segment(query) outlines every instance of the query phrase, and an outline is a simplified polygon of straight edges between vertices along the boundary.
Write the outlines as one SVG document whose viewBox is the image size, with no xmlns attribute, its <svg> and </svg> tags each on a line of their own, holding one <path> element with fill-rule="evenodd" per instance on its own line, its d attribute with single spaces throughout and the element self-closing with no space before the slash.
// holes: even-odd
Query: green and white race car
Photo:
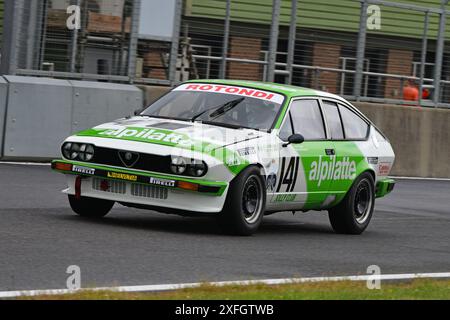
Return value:
<svg viewBox="0 0 450 320">
<path fill-rule="evenodd" d="M 63 159 L 53 161 L 52 169 L 67 175 L 68 187 L 65 191 L 74 212 L 85 217 L 104 217 L 117 202 L 125 206 L 183 215 L 207 214 L 217 217 L 225 231 L 240 235 L 250 235 L 257 231 L 265 214 L 288 211 L 327 210 L 333 228 L 338 233 L 361 234 L 367 227 L 371 219 L 376 198 L 384 196 L 393 190 L 395 182 L 388 177 L 394 162 L 395 155 L 387 138 L 360 112 L 348 102 L 339 96 L 306 88 L 248 81 L 197 80 L 180 85 L 135 116 L 122 119 L 81 132 L 68 138 L 61 147 Z"/>
</svg>

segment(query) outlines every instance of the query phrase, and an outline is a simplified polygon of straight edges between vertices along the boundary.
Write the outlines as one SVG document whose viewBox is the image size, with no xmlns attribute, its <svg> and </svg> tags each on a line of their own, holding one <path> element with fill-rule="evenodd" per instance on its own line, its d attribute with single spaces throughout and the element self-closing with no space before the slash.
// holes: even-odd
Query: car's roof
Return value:
<svg viewBox="0 0 450 320">
<path fill-rule="evenodd" d="M 210 80 L 212 79 L 205 80 L 192 80 L 187 83 L 201 83 L 229 85 L 240 86 L 244 86 L 262 90 L 268 90 L 279 93 L 283 94 L 289 97 L 304 96 L 318 96 L 332 98 L 345 101 L 343 98 L 337 95 L 326 92 L 313 89 L 288 85 L 273 83 L 257 81 L 241 80 Z"/>
</svg>

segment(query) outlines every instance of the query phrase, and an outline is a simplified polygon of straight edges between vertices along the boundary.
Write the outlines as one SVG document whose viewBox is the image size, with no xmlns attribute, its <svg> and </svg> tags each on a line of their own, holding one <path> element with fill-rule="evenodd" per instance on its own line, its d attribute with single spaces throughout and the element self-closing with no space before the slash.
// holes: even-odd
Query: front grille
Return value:
<svg viewBox="0 0 450 320">
<path fill-rule="evenodd" d="M 171 158 L 170 156 L 163 156 L 155 155 L 151 154 L 139 153 L 139 159 L 131 168 L 136 169 L 164 173 L 169 174 L 173 174 L 170 168 Z M 95 155 L 91 162 L 94 163 L 119 167 L 127 168 L 118 155 L 121 150 L 97 147 L 95 149 Z"/>
<path fill-rule="evenodd" d="M 112 193 L 121 194 L 125 194 L 126 192 L 126 183 L 121 181 L 109 180 L 94 178 L 92 180 L 92 186 L 94 190 L 95 190 Z"/>
<path fill-rule="evenodd" d="M 139 184 L 131 184 L 131 194 L 134 196 L 139 197 L 143 197 L 156 199 L 160 199 L 164 200 L 168 198 L 168 189 L 166 188 L 159 187 L 155 186 L 151 186 Z"/>
<path fill-rule="evenodd" d="M 127 194 L 127 184 L 130 184 L 131 190 L 131 195 L 136 197 L 140 197 L 165 200 L 168 198 L 168 189 L 163 187 L 124 182 L 122 181 L 108 180 L 97 178 L 92 178 L 92 188 L 98 191 L 107 192 L 117 194 Z"/>
</svg>

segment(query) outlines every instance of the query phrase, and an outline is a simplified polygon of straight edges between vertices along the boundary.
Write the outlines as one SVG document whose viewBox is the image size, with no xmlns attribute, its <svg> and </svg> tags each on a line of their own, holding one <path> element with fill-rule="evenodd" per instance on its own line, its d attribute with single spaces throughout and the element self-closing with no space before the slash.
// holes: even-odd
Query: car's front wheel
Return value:
<svg viewBox="0 0 450 320">
<path fill-rule="evenodd" d="M 351 234 L 358 235 L 364 232 L 368 226 L 371 220 L 375 203 L 375 193 L 374 180 L 371 174 L 366 172 L 357 178 L 349 192 L 339 205 L 329 210 L 329 219 L 335 232 L 341 234 Z"/>
<path fill-rule="evenodd" d="M 107 215 L 110 211 L 114 205 L 113 201 L 83 197 L 78 198 L 72 195 L 68 195 L 69 202 L 72 209 L 75 213 L 82 217 L 91 218 L 101 218 Z"/>
<path fill-rule="evenodd" d="M 264 215 L 266 202 L 266 192 L 264 180 L 260 173 L 259 167 L 250 167 L 245 170 L 231 183 L 225 205 L 223 210 L 219 216 L 219 221 L 222 228 L 228 233 L 236 235 L 248 236 L 254 234 L 260 226 Z"/>
</svg>

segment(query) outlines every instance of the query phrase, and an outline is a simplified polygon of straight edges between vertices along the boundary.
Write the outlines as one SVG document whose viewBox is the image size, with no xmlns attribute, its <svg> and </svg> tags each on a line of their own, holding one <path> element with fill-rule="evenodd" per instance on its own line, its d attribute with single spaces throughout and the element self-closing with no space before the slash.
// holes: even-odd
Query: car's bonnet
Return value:
<svg viewBox="0 0 450 320">
<path fill-rule="evenodd" d="M 88 130 L 78 133 L 77 136 L 82 136 L 125 140 L 173 146 L 186 147 L 194 143 L 210 144 L 219 147 L 227 146 L 251 139 L 254 139 L 268 133 L 247 129 L 234 129 L 198 123 L 193 123 L 167 119 L 160 119 L 144 117 L 134 117 L 127 119 L 122 119 L 109 123 L 104 124 Z"/>
</svg>

